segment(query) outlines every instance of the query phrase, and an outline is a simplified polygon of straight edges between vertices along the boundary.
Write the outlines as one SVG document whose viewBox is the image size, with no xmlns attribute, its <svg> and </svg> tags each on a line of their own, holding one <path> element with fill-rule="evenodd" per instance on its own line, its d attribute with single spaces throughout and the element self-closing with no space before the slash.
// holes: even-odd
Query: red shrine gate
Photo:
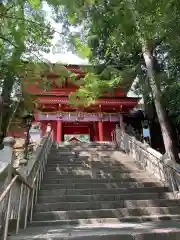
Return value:
<svg viewBox="0 0 180 240">
<path fill-rule="evenodd" d="M 104 93 L 102 97 L 97 100 L 95 104 L 87 108 L 83 107 L 76 108 L 70 105 L 68 99 L 70 94 L 75 91 L 79 88 L 78 83 L 79 79 L 85 76 L 85 74 L 78 66 L 69 66 L 64 66 L 69 70 L 73 72 L 77 75 L 77 85 L 71 83 L 68 79 L 60 85 L 56 83 L 58 75 L 54 73 L 47 73 L 48 79 L 53 82 L 53 88 L 49 91 L 43 92 L 34 86 L 30 86 L 31 93 L 37 95 L 37 107 L 34 114 L 36 122 L 40 122 L 43 133 L 45 133 L 48 123 L 54 131 L 54 140 L 61 143 L 64 139 L 64 135 L 70 134 L 89 135 L 90 141 L 111 141 L 112 139 L 111 134 L 117 123 L 122 127 L 123 121 L 123 114 L 127 113 L 136 106 L 139 99 L 137 98 L 128 98 L 124 92 L 119 88 L 114 89 L 113 94 L 108 93 Z"/>
</svg>

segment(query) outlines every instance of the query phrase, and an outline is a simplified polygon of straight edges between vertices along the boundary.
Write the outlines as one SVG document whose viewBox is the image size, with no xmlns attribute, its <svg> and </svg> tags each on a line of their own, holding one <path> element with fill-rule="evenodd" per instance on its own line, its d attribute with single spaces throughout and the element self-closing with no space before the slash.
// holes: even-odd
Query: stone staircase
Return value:
<svg viewBox="0 0 180 240">
<path fill-rule="evenodd" d="M 105 239 L 122 240 L 148 240 L 153 237 L 155 240 L 168 239 L 173 240 L 180 239 L 180 200 L 174 200 L 173 195 L 168 189 L 156 181 L 155 177 L 142 170 L 139 165 L 122 152 L 115 150 L 113 145 L 107 144 L 88 144 L 82 143 L 66 146 L 52 147 L 43 181 L 39 193 L 37 203 L 34 208 L 33 220 L 29 225 L 27 229 L 22 231 L 16 236 L 10 233 L 9 240 L 25 240 L 29 239 L 46 240 L 72 239 L 95 240 Z"/>
</svg>

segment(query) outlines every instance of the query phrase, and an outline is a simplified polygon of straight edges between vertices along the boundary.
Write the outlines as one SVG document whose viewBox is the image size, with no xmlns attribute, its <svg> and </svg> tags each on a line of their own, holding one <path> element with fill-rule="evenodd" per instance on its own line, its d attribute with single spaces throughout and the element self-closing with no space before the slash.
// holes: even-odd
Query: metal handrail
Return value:
<svg viewBox="0 0 180 240">
<path fill-rule="evenodd" d="M 144 145 L 133 137 L 128 135 L 127 133 L 121 133 L 120 129 L 119 128 L 115 129 L 115 136 L 114 138 L 118 147 L 122 150 L 131 155 L 145 170 L 150 172 L 154 174 L 158 179 L 174 193 L 174 196 L 179 198 L 180 188 L 180 172 L 173 166 L 165 162 L 163 158 L 163 155 L 159 153 L 159 157 L 154 154 L 150 151 L 151 147 L 149 145 L 149 150 L 146 149 L 145 145 Z M 155 149 L 154 151 L 158 153 Z"/>
<path fill-rule="evenodd" d="M 0 197 L 0 204 L 2 202 L 10 190 L 15 181 L 17 180 L 18 176 L 17 174 L 12 180 L 10 183 L 3 192 Z"/>
<path fill-rule="evenodd" d="M 18 199 L 15 199 L 16 203 L 15 209 L 18 204 L 18 208 L 15 210 L 16 216 L 16 235 L 19 232 L 21 216 L 23 216 L 24 222 L 24 230 L 27 226 L 28 213 L 30 213 L 30 221 L 32 221 L 33 211 L 34 205 L 37 201 L 37 195 L 40 188 L 41 181 L 42 181 L 47 161 L 47 156 L 51 147 L 52 143 L 52 131 L 47 135 L 41 150 L 40 155 L 40 160 L 35 161 L 34 166 L 38 162 L 37 169 L 31 171 L 30 175 L 34 175 L 30 177 L 30 181 L 25 179 L 15 171 L 15 175 L 8 184 L 5 189 L 0 196 L 0 206 L 6 206 L 2 214 L 3 226 L 3 236 L 2 240 L 7 240 L 9 223 L 11 212 L 14 214 L 12 195 L 13 190 L 15 191 L 15 195 L 18 195 Z M 13 200 L 14 198 L 16 196 L 13 196 Z M 19 196 L 18 194 L 19 189 Z"/>
</svg>

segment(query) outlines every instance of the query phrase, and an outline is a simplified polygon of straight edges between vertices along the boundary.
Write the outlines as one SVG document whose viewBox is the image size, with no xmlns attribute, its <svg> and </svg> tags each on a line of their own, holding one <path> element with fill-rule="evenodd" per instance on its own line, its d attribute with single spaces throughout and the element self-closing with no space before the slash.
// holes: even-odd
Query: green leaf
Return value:
<svg viewBox="0 0 180 240">
<path fill-rule="evenodd" d="M 36 9 L 40 8 L 41 1 L 39 0 L 28 0 L 28 1 L 32 8 Z"/>
<path fill-rule="evenodd" d="M 73 25 L 76 24 L 77 20 L 76 16 L 73 14 L 74 15 L 69 15 L 68 18 L 69 23 Z"/>
<path fill-rule="evenodd" d="M 89 58 L 90 54 L 91 54 L 91 50 L 87 43 L 81 41 L 79 36 L 74 36 L 72 39 L 73 42 L 76 49 L 78 55 L 83 58 Z"/>
</svg>

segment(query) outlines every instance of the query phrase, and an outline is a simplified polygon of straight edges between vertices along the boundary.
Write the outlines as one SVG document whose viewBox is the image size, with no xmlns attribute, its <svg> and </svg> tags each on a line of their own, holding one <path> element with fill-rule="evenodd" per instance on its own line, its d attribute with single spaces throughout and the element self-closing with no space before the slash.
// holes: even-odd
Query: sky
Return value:
<svg viewBox="0 0 180 240">
<path fill-rule="evenodd" d="M 59 62 L 66 64 L 74 64 L 81 65 L 88 64 L 88 59 L 83 59 L 79 57 L 71 52 L 64 49 L 62 48 L 65 46 L 58 45 L 58 46 L 56 53 L 53 52 L 53 47 L 52 48 L 49 54 L 43 54 L 44 59 L 46 59 L 51 62 L 54 63 L 61 63 Z M 51 9 L 50 9 L 46 3 L 43 4 L 43 9 L 46 13 L 47 19 L 48 20 L 50 21 L 52 25 L 55 30 L 54 39 L 53 37 L 52 44 L 53 46 L 60 40 L 59 33 L 61 32 L 62 28 L 62 24 L 60 23 L 55 23 L 52 17 Z M 58 52 L 58 48 L 60 50 L 61 48 L 65 51 L 63 53 Z"/>
</svg>

